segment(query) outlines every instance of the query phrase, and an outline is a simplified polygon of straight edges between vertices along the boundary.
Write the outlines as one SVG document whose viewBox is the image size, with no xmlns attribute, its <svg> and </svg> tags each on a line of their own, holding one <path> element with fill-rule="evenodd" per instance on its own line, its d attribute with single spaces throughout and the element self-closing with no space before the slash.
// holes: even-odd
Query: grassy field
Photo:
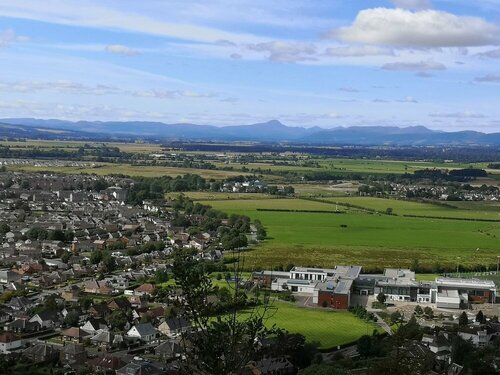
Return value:
<svg viewBox="0 0 500 375">
<path fill-rule="evenodd" d="M 4 146 L 8 146 L 14 149 L 27 149 L 36 147 L 42 149 L 53 149 L 57 148 L 70 149 L 75 149 L 89 145 L 93 147 L 105 146 L 112 147 L 118 147 L 122 152 L 139 153 L 153 153 L 160 152 L 162 149 L 161 145 L 148 143 L 136 143 L 108 142 L 64 141 L 39 140 L 28 140 L 23 142 L 15 141 L 0 141 L 0 145 Z"/>
<path fill-rule="evenodd" d="M 347 344 L 355 341 L 365 334 L 371 335 L 375 329 L 382 333 L 381 328 L 374 324 L 366 322 L 358 318 L 349 312 L 339 312 L 328 309 L 298 307 L 291 303 L 276 301 L 273 305 L 274 312 L 265 324 L 269 327 L 275 325 L 280 328 L 285 329 L 292 333 L 300 333 L 304 335 L 309 342 L 318 342 L 321 349 L 326 349 L 333 348 L 339 345 Z"/>
<path fill-rule="evenodd" d="M 323 200 L 341 204 L 350 204 L 381 212 L 385 212 L 388 208 L 392 208 L 395 215 L 406 215 L 429 216 L 458 218 L 491 219 L 500 220 L 500 202 L 472 202 L 468 206 L 464 205 L 443 205 L 428 203 L 423 203 L 410 201 L 368 197 L 335 197 L 333 198 L 323 198 Z"/>
<path fill-rule="evenodd" d="M 207 179 L 224 179 L 231 176 L 237 176 L 243 174 L 239 172 L 224 171 L 201 169 L 183 168 L 153 166 L 144 166 L 125 164 L 97 163 L 96 167 L 69 167 L 63 166 L 52 167 L 44 166 L 40 167 L 29 165 L 23 165 L 9 166 L 8 169 L 14 171 L 36 172 L 43 171 L 72 174 L 81 174 L 83 173 L 101 175 L 120 174 L 131 176 L 158 177 L 159 176 L 170 176 L 174 177 L 189 174 L 196 174 Z"/>
<path fill-rule="evenodd" d="M 471 166 L 485 169 L 488 163 L 447 163 L 416 161 L 406 161 L 375 159 L 371 160 L 367 159 L 325 158 L 313 158 L 313 160 L 319 164 L 315 167 L 303 166 L 301 162 L 289 163 L 289 165 L 276 165 L 271 162 L 264 161 L 245 164 L 234 162 L 228 164 L 221 162 L 213 163 L 218 167 L 232 167 L 236 170 L 241 170 L 242 168 L 268 170 L 275 172 L 279 171 L 281 172 L 286 171 L 302 173 L 314 171 L 326 171 L 335 172 L 341 175 L 347 173 L 370 174 L 395 174 L 412 173 L 416 170 L 429 168 L 448 169 L 454 169 L 467 168 Z M 488 170 L 489 173 L 500 174 L 500 170 Z"/>
<path fill-rule="evenodd" d="M 347 210 L 345 214 L 294 212 L 259 211 L 258 208 L 327 211 L 331 211 L 336 208 L 331 204 L 295 199 L 263 200 L 205 201 L 212 206 L 230 213 L 244 214 L 261 221 L 267 229 L 269 238 L 246 253 L 245 264 L 248 269 L 267 268 L 292 263 L 296 265 L 329 267 L 340 264 L 359 264 L 370 270 L 391 266 L 396 267 L 408 267 L 415 258 L 419 258 L 420 264 L 429 268 L 437 264 L 451 268 L 456 267 L 457 257 L 462 266 L 473 267 L 496 264 L 500 234 L 500 223 L 416 218 L 373 214 L 358 210 Z"/>
</svg>

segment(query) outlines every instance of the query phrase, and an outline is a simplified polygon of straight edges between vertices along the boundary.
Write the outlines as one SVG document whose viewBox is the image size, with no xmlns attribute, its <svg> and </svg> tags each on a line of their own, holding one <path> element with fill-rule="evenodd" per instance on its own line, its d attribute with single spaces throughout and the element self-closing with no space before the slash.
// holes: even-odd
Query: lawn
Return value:
<svg viewBox="0 0 500 375">
<path fill-rule="evenodd" d="M 411 218 L 370 213 L 358 210 L 348 210 L 343 214 L 326 213 L 262 211 L 257 208 L 327 211 L 335 210 L 335 206 L 331 204 L 295 199 L 263 200 L 211 201 L 204 202 L 216 208 L 227 212 L 247 215 L 262 222 L 267 230 L 269 238 L 245 254 L 245 265 L 247 269 L 270 268 L 291 263 L 296 265 L 329 267 L 341 264 L 360 264 L 367 270 L 376 270 L 386 267 L 409 267 L 413 259 L 417 258 L 429 271 L 437 264 L 451 268 L 455 267 L 458 259 L 461 266 L 472 267 L 496 264 L 500 234 L 500 223 L 417 218 Z"/>
<path fill-rule="evenodd" d="M 292 333 L 299 333 L 303 334 L 308 342 L 318 342 L 321 349 L 327 349 L 356 341 L 363 335 L 371 335 L 375 329 L 382 333 L 381 328 L 375 324 L 361 320 L 350 312 L 344 311 L 333 311 L 329 309 L 298 307 L 291 303 L 277 301 L 273 303 L 271 315 L 265 324 L 269 327 L 275 326 L 280 328 L 285 329 Z"/>
</svg>

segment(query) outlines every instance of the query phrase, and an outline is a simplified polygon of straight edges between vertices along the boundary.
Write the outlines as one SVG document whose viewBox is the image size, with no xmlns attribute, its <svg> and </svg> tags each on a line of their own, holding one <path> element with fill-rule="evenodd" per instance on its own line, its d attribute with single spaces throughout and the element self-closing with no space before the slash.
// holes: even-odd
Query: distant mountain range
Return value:
<svg viewBox="0 0 500 375">
<path fill-rule="evenodd" d="M 44 120 L 29 118 L 0 119 L 0 137 L 5 138 L 32 137 L 48 139 L 100 139 L 107 138 L 126 139 L 144 139 L 194 141 L 247 141 L 267 143 L 282 143 L 328 145 L 393 145 L 397 146 L 408 145 L 418 146 L 423 145 L 477 145 L 500 146 L 500 133 L 484 133 L 473 131 L 448 132 L 431 130 L 423 126 L 405 127 L 368 126 L 338 127 L 329 129 L 317 127 L 308 128 L 287 126 L 276 120 L 258 124 L 217 127 L 212 125 L 182 124 L 169 124 L 158 122 L 135 121 L 119 122 L 81 121 L 75 122 L 60 120 Z"/>
</svg>

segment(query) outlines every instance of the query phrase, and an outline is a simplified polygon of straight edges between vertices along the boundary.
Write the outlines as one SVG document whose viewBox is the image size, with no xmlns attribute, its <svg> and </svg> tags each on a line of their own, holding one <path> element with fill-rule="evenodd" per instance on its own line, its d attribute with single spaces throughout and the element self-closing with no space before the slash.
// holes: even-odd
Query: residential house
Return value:
<svg viewBox="0 0 500 375">
<path fill-rule="evenodd" d="M 78 327 L 71 327 L 61 332 L 62 340 L 65 341 L 70 341 L 76 343 L 81 343 L 83 342 L 85 338 L 90 338 L 91 334 L 84 330 Z"/>
<path fill-rule="evenodd" d="M 115 335 L 114 333 L 107 330 L 101 330 L 97 332 L 96 333 L 96 334 L 90 338 L 90 342 L 95 345 L 105 349 L 109 349 L 112 345 L 114 343 Z"/>
<path fill-rule="evenodd" d="M 101 318 L 97 318 L 91 317 L 86 322 L 81 328 L 83 330 L 89 333 L 94 334 L 98 331 L 103 330 L 107 330 L 108 326 L 105 320 Z"/>
<path fill-rule="evenodd" d="M 90 307 L 88 311 L 91 316 L 95 318 L 102 318 L 106 319 L 111 313 L 112 312 L 108 307 L 106 304 L 102 303 L 103 304 L 94 304 Z"/>
<path fill-rule="evenodd" d="M 149 362 L 141 360 L 135 360 L 129 363 L 123 367 L 116 371 L 116 375 L 158 375 L 163 374 L 163 370 L 155 366 Z"/>
<path fill-rule="evenodd" d="M 31 362 L 35 364 L 39 364 L 55 362 L 59 358 L 60 352 L 56 347 L 43 343 L 41 344 L 37 344 L 33 346 L 27 348 L 22 352 L 22 356 L 26 358 Z"/>
<path fill-rule="evenodd" d="M 115 298 L 107 304 L 108 308 L 112 311 L 119 310 L 126 311 L 132 308 L 132 306 L 130 302 L 125 298 Z"/>
<path fill-rule="evenodd" d="M 135 325 L 127 332 L 127 336 L 131 338 L 135 338 L 147 343 L 150 343 L 156 340 L 158 336 L 158 332 L 151 323 L 141 323 Z"/>
<path fill-rule="evenodd" d="M 5 330 L 10 332 L 19 333 L 29 333 L 38 331 L 42 328 L 41 327 L 40 323 L 36 321 L 32 322 L 29 319 L 19 318 L 9 323 L 5 324 L 4 329 Z"/>
<path fill-rule="evenodd" d="M 95 371 L 106 373 L 115 373 L 119 369 L 125 366 L 126 364 L 121 358 L 112 354 L 107 353 L 102 356 L 95 358 L 89 361 L 90 367 Z"/>
<path fill-rule="evenodd" d="M 164 335 L 170 336 L 178 334 L 184 332 L 190 328 L 190 323 L 185 319 L 181 317 L 175 317 L 167 319 L 159 325 L 158 330 Z"/>
<path fill-rule="evenodd" d="M 263 375 L 295 375 L 298 371 L 296 367 L 285 357 L 279 358 L 266 358 L 256 362 L 253 362 L 246 366 L 242 372 L 242 375 L 252 375 L 256 374 Z"/>
<path fill-rule="evenodd" d="M 0 270 L 0 282 L 1 284 L 5 284 L 13 282 L 16 282 L 20 280 L 22 276 L 19 274 L 10 270 Z"/>
<path fill-rule="evenodd" d="M 81 367 L 86 365 L 87 359 L 87 352 L 83 345 L 71 343 L 64 346 L 60 353 L 60 360 L 63 365 L 67 365 L 73 368 Z"/>
<path fill-rule="evenodd" d="M 37 322 L 43 330 L 44 329 L 48 329 L 53 328 L 59 325 L 60 324 L 60 320 L 58 315 L 56 311 L 48 311 L 48 310 L 36 314 L 30 318 L 29 322 Z"/>
<path fill-rule="evenodd" d="M 85 284 L 85 289 L 84 289 L 86 293 L 97 294 L 111 295 L 112 293 L 112 288 L 108 287 L 108 285 L 103 281 L 99 281 L 94 279 L 89 281 Z"/>
<path fill-rule="evenodd" d="M 155 354 L 160 358 L 162 362 L 168 362 L 180 357 L 183 351 L 183 347 L 179 339 L 172 339 L 162 343 L 155 348 Z"/>
<path fill-rule="evenodd" d="M 36 305 L 36 303 L 29 299 L 25 297 L 13 297 L 6 305 L 14 310 L 21 311 L 27 311 Z"/>
<path fill-rule="evenodd" d="M 0 353 L 3 354 L 7 354 L 14 350 L 18 349 L 22 347 L 22 342 L 21 338 L 17 336 L 10 332 L 6 332 L 6 333 L 0 335 Z"/>
<path fill-rule="evenodd" d="M 145 283 L 141 285 L 134 290 L 135 294 L 138 295 L 142 296 L 143 295 L 152 295 L 155 289 L 154 285 L 153 285 L 149 283 Z"/>
</svg>

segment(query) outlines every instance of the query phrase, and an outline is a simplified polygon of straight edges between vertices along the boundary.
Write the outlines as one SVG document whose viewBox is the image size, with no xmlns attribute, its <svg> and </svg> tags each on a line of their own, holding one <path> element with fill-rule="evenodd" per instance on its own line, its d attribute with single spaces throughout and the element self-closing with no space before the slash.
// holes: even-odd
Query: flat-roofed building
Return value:
<svg viewBox="0 0 500 375">
<path fill-rule="evenodd" d="M 438 294 L 451 291 L 457 291 L 461 299 L 465 304 L 472 303 L 494 303 L 496 298 L 496 286 L 493 281 L 489 280 L 458 278 L 436 278 L 436 283 Z"/>
</svg>

